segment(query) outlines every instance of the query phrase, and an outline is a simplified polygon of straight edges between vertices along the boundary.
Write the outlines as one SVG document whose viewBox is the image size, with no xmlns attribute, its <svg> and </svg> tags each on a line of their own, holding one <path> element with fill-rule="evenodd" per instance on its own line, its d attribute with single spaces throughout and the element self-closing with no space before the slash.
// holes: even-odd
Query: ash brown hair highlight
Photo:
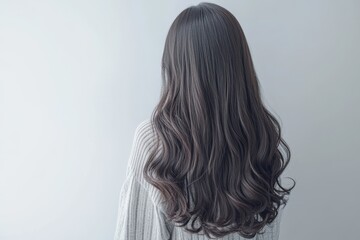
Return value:
<svg viewBox="0 0 360 240">
<path fill-rule="evenodd" d="M 289 163 L 291 155 L 290 148 L 281 136 L 281 128 L 277 119 L 267 110 L 262 102 L 258 81 L 246 39 L 240 24 L 232 14 L 224 8 L 212 3 L 202 2 L 195 6 L 188 7 L 177 16 L 171 26 L 167 35 L 161 64 L 162 70 L 162 86 L 160 100 L 152 114 L 151 120 L 157 140 L 157 145 L 150 155 L 143 169 L 144 178 L 159 190 L 163 196 L 166 215 L 173 222 L 185 228 L 188 232 L 203 234 L 210 238 L 223 236 L 235 232 L 246 238 L 253 238 L 265 225 L 274 221 L 278 214 L 279 208 L 288 202 L 286 197 L 295 186 L 295 180 L 292 188 L 286 188 L 281 185 L 280 176 Z"/>
</svg>

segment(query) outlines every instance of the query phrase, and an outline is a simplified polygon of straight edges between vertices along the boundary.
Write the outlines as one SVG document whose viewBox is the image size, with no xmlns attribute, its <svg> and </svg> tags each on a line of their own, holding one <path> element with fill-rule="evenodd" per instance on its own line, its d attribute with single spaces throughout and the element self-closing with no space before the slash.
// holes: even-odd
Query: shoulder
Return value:
<svg viewBox="0 0 360 240">
<path fill-rule="evenodd" d="M 155 149 L 157 144 L 157 140 L 151 119 L 148 118 L 140 122 L 137 126 L 134 135 L 132 148 L 128 166 L 128 173 L 132 175 L 135 179 L 148 193 L 156 205 L 158 205 L 160 200 L 160 195 L 158 190 L 154 186 L 147 182 L 143 176 L 143 172 L 144 166 L 149 157 L 151 152 Z"/>
<path fill-rule="evenodd" d="M 128 166 L 128 172 L 134 175 L 139 182 L 143 182 L 142 179 L 142 173 L 145 162 L 149 159 L 150 154 L 156 146 L 156 142 L 155 133 L 151 119 L 147 118 L 139 123 L 136 128 L 134 134 L 132 147 L 129 161 Z"/>
<path fill-rule="evenodd" d="M 135 131 L 134 135 L 132 151 L 134 154 L 131 160 L 134 161 L 133 164 L 140 164 L 140 162 L 145 160 L 148 155 L 147 154 L 154 148 L 156 144 L 155 133 L 151 119 L 147 118 L 139 123 L 136 128 Z"/>
<path fill-rule="evenodd" d="M 133 135 L 133 140 L 129 162 L 128 169 L 132 174 L 138 175 L 139 173 L 140 167 L 148 156 L 148 154 L 154 144 L 154 132 L 151 121 L 149 118 L 147 118 L 139 123 L 136 127 L 135 131 Z"/>
<path fill-rule="evenodd" d="M 152 122 L 150 118 L 149 118 L 142 120 L 137 126 L 135 132 L 135 140 L 137 141 L 141 141 L 145 138 L 151 137 L 153 134 L 153 126 Z"/>
</svg>

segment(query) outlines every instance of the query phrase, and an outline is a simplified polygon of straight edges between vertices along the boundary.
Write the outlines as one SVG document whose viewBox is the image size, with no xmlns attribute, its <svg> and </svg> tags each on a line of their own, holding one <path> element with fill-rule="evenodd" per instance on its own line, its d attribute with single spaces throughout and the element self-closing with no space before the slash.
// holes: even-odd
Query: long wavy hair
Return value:
<svg viewBox="0 0 360 240">
<path fill-rule="evenodd" d="M 246 39 L 240 25 L 234 16 L 224 8 L 212 3 L 202 2 L 197 5 L 188 7 L 177 16 L 170 28 L 166 38 L 162 59 L 162 86 L 160 100 L 151 115 L 152 124 L 156 137 L 156 145 L 151 152 L 144 166 L 143 172 L 145 180 L 160 190 L 168 219 L 192 233 L 205 234 L 208 238 L 219 237 L 235 232 L 246 238 L 252 238 L 266 225 L 275 219 L 281 205 L 286 205 L 290 192 L 295 185 L 288 189 L 281 185 L 280 176 L 289 163 L 291 150 L 282 137 L 279 122 L 263 105 L 260 94 L 259 85 Z M 191 221 L 191 226 L 186 225 Z"/>
</svg>

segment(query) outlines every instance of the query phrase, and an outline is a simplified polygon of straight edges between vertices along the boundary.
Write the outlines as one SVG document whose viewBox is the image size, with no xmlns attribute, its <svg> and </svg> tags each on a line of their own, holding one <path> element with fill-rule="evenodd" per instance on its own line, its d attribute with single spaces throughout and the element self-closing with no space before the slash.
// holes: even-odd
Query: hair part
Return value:
<svg viewBox="0 0 360 240">
<path fill-rule="evenodd" d="M 289 163 L 291 155 L 289 147 L 281 136 L 281 130 L 279 122 L 264 106 L 261 99 L 259 85 L 246 39 L 239 23 L 231 13 L 221 6 L 212 3 L 202 2 L 197 5 L 186 8 L 176 18 L 172 24 L 167 35 L 161 64 L 162 70 L 162 86 L 160 100 L 152 113 L 151 118 L 157 141 L 155 149 L 151 153 L 143 169 L 144 179 L 161 191 L 167 217 L 193 234 L 202 232 L 209 237 L 222 237 L 235 231 L 245 238 L 252 238 L 267 224 L 271 223 L 277 216 L 280 206 L 287 203 L 286 197 L 295 186 L 287 189 L 280 184 L 280 176 Z"/>
</svg>

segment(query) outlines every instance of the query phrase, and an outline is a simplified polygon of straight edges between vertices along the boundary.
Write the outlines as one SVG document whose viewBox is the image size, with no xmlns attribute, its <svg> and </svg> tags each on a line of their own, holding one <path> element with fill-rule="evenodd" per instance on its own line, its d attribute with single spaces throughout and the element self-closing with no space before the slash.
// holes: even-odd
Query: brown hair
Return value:
<svg viewBox="0 0 360 240">
<path fill-rule="evenodd" d="M 280 185 L 280 176 L 290 161 L 290 148 L 282 138 L 279 122 L 263 105 L 260 94 L 259 85 L 246 39 L 241 27 L 235 17 L 223 7 L 212 3 L 202 2 L 197 5 L 186 8 L 176 18 L 172 24 L 167 35 L 162 59 L 162 86 L 160 100 L 153 112 L 151 117 L 157 138 L 157 147 L 151 153 L 143 170 L 144 178 L 162 192 L 166 214 L 169 219 L 183 227 L 192 219 L 190 228 L 185 227 L 188 232 L 198 233 L 202 230 L 208 236 L 221 237 L 236 231 L 243 237 L 252 238 L 266 225 L 275 219 L 282 204 L 285 206 L 288 199 L 286 197 L 295 186 L 287 189 Z M 198 218 L 199 228 L 194 225 Z"/>
</svg>

